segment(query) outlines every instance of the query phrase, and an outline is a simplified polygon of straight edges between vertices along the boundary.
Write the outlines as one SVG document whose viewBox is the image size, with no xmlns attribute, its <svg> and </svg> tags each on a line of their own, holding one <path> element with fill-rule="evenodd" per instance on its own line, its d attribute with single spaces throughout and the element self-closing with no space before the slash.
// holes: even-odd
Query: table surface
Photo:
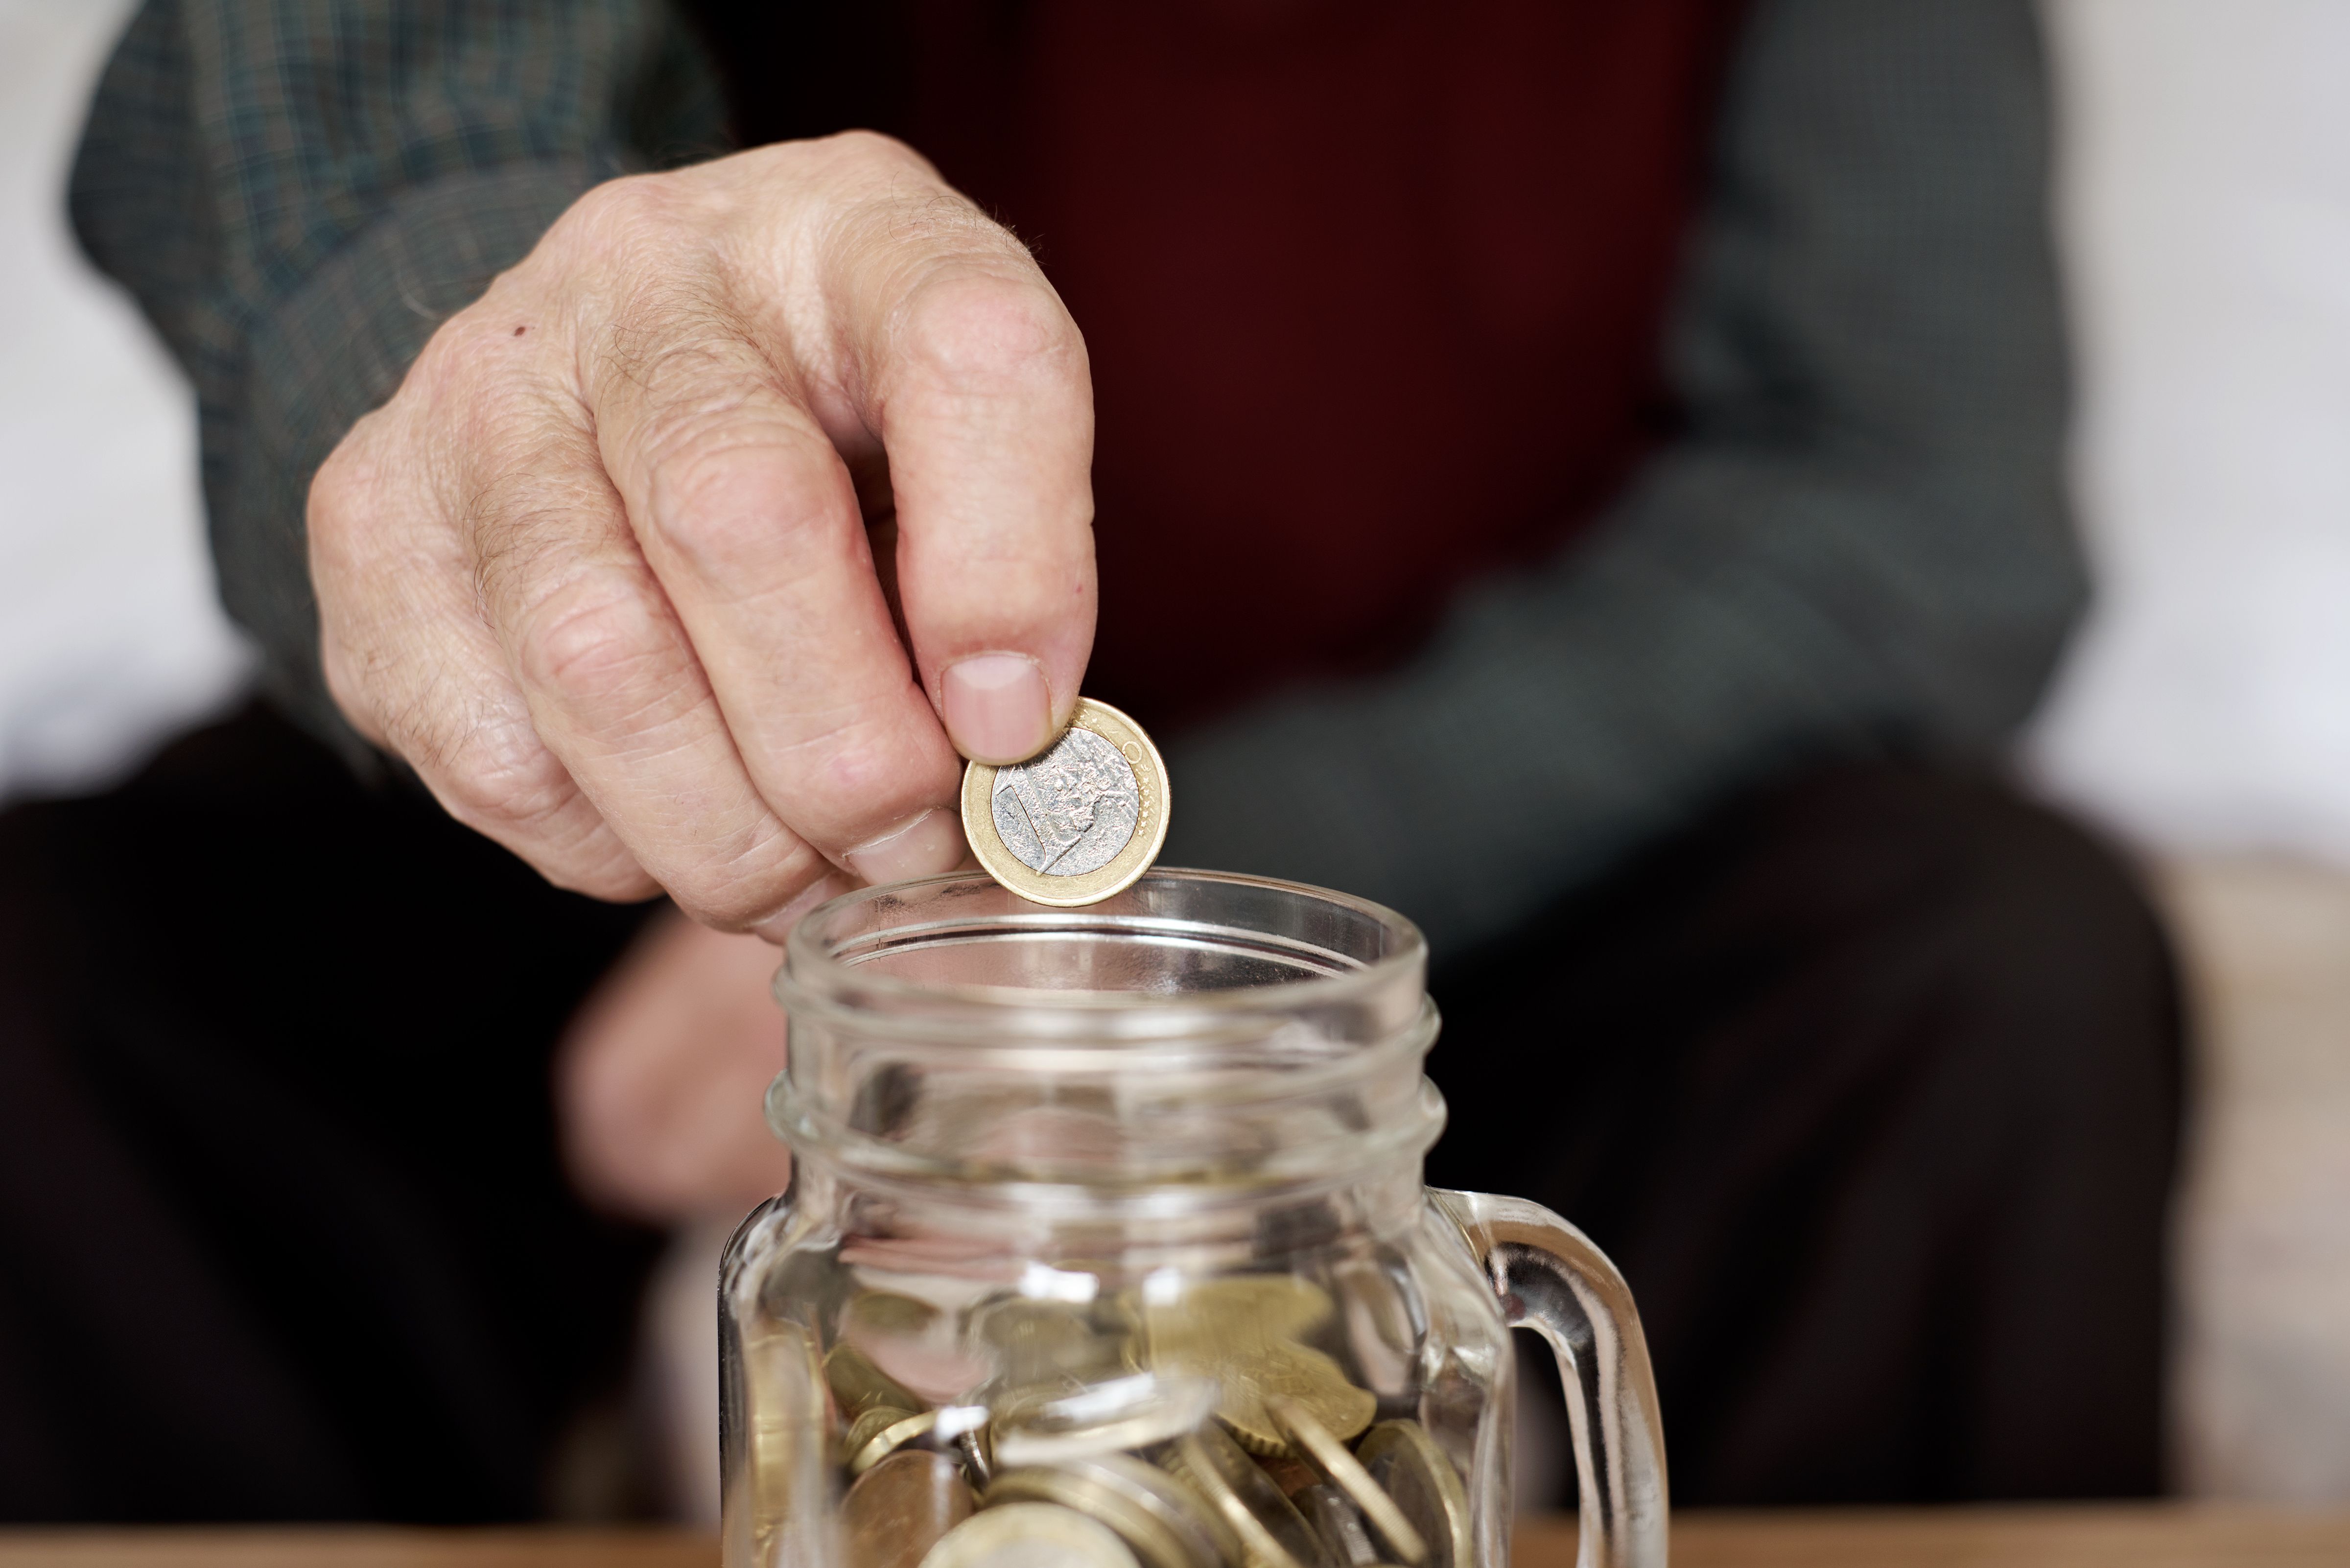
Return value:
<svg viewBox="0 0 2350 1568">
<path fill-rule="evenodd" d="M 1907 1511 L 1686 1514 L 1675 1521 L 1675 1568 L 2350 1568 L 2350 1512 L 2300 1512 L 2186 1505 L 2123 1507 L 1970 1508 Z M 0 1568 L 707 1568 L 717 1561 L 714 1542 L 705 1535 L 665 1532 L 288 1530 L 0 1532 Z M 1530 1521 L 1519 1532 L 1517 1568 L 1568 1568 L 1574 1560 L 1575 1526 L 1564 1520 Z"/>
</svg>

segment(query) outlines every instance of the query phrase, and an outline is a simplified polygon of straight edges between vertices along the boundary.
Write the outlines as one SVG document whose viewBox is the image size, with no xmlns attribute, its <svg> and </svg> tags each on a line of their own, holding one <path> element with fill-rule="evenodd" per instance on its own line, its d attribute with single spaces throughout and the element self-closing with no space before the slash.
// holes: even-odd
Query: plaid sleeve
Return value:
<svg viewBox="0 0 2350 1568">
<path fill-rule="evenodd" d="M 262 646 L 274 694 L 293 714 L 356 759 L 368 754 L 328 698 L 318 664 L 317 610 L 307 575 L 304 514 L 310 477 L 351 423 L 387 398 L 438 323 L 479 295 L 588 186 L 623 171 L 679 162 L 722 149 L 722 103 L 689 36 L 656 0 L 149 0 L 131 23 L 101 79 L 70 182 L 76 232 L 97 264 L 131 290 L 192 380 L 199 403 L 203 485 L 223 601 Z"/>
</svg>

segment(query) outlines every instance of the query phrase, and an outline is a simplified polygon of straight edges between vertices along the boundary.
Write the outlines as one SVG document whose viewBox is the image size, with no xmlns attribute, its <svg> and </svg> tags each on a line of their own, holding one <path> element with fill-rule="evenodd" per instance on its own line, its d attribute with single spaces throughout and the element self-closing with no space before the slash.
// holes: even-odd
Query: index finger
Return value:
<svg viewBox="0 0 2350 1568">
<path fill-rule="evenodd" d="M 845 334 L 845 353 L 830 385 L 812 388 L 819 416 L 849 414 L 885 451 L 896 523 L 899 601 L 919 677 L 960 753 L 985 763 L 1011 763 L 1035 754 L 1070 721 L 1092 642 L 1097 605 L 1090 469 L 1095 428 L 1090 374 L 1083 337 L 1059 296 L 1019 241 L 960 198 L 913 190 L 881 195 L 832 230 L 820 263 L 829 315 Z M 827 393 L 847 408 L 825 409 Z"/>
</svg>

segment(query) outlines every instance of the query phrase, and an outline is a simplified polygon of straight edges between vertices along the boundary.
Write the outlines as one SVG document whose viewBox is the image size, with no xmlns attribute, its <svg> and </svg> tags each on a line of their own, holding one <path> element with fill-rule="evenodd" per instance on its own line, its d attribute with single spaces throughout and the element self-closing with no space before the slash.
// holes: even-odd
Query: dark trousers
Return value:
<svg viewBox="0 0 2350 1568">
<path fill-rule="evenodd" d="M 1821 771 L 1739 802 L 1495 946 L 1440 970 L 1432 986 L 1446 1023 L 1430 1066 L 1451 1107 L 1451 1129 L 1430 1158 L 1431 1181 L 1533 1197 L 1580 1225 L 1623 1268 L 1639 1305 L 1659 1384 L 1675 1503 L 1749 1504 L 2130 1496 L 2158 1491 L 2166 1212 L 2181 1108 L 2181 1041 L 2172 964 L 2157 919 L 2115 857 L 2066 822 L 1991 784 L 1892 764 Z"/>
<path fill-rule="evenodd" d="M 0 1521 L 378 1518 L 451 1521 L 525 1517 L 540 1510 L 543 1461 L 570 1417 L 623 1376 L 638 1289 L 654 1239 L 592 1219 L 570 1194 L 558 1168 L 547 1075 L 550 1048 L 575 1002 L 629 938 L 644 913 L 565 894 L 410 791 L 364 789 L 328 753 L 258 709 L 180 742 L 129 785 L 99 799 L 22 806 L 0 817 Z"/>
<path fill-rule="evenodd" d="M 642 917 L 560 893 L 416 797 L 359 787 L 318 750 L 257 710 L 184 741 L 120 791 L 0 816 L 0 1521 L 367 1517 L 458 1521 L 532 1515 L 557 1436 L 619 1378 L 650 1239 L 589 1216 L 561 1181 L 546 1075 L 567 1015 Z M 1738 805 L 1504 944 L 1440 975 L 1448 1029 L 1432 1064 L 1455 1109 L 1432 1179 L 1540 1198 L 1585 1225 L 1625 1266 L 1641 1302 L 1662 1385 L 1677 1501 L 1825 1501 L 2148 1491 L 2156 1481 L 2161 1224 L 2178 1104 L 2177 1026 L 2161 935 L 2112 859 L 2070 827 L 1991 788 L 1884 766 L 1822 774 Z"/>
</svg>

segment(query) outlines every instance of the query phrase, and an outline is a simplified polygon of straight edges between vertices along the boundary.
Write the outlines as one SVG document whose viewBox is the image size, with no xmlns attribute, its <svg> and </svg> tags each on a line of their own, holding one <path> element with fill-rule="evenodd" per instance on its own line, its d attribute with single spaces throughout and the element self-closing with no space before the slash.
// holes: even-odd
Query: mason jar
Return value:
<svg viewBox="0 0 2350 1568">
<path fill-rule="evenodd" d="M 1421 1163 L 1445 1116 L 1422 1062 L 1437 1033 L 1419 933 L 1395 912 L 1334 892 L 1248 877 L 1159 869 L 1105 903 L 1067 910 L 1030 904 L 976 874 L 860 890 L 816 909 L 794 932 L 775 989 L 789 1017 L 789 1066 L 768 1093 L 767 1117 L 795 1155 L 791 1189 L 753 1212 L 731 1241 L 721 1272 L 724 1561 L 729 1568 L 1352 1568 L 1369 1563 L 1496 1568 L 1509 1561 L 1513 1326 L 1535 1330 L 1556 1354 L 1570 1407 L 1586 1565 L 1665 1563 L 1667 1486 L 1653 1384 L 1638 1317 L 1619 1273 L 1585 1237 L 1548 1210 L 1515 1199 L 1425 1189 Z"/>
</svg>

